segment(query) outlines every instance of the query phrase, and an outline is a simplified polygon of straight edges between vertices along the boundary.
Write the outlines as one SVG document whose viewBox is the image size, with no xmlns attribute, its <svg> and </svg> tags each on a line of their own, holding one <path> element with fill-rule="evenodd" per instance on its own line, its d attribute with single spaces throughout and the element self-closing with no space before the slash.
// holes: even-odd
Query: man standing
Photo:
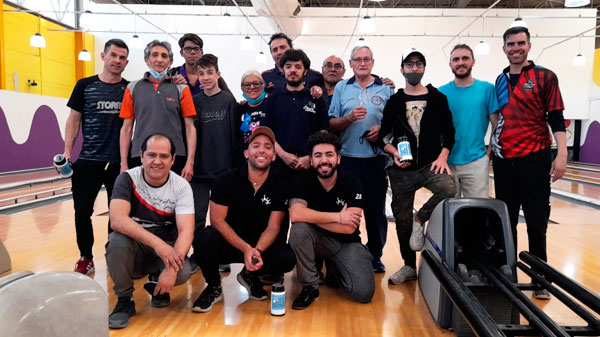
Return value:
<svg viewBox="0 0 600 337">
<path fill-rule="evenodd" d="M 276 168 L 283 170 L 286 181 L 291 182 L 297 171 L 308 169 L 310 165 L 306 147 L 306 141 L 313 132 L 329 129 L 329 122 L 327 112 L 327 103 L 323 97 L 313 98 L 304 83 L 310 66 L 310 61 L 303 51 L 291 49 L 284 53 L 280 60 L 280 66 L 283 70 L 285 75 L 285 86 L 271 94 L 265 104 L 265 117 L 261 118 L 260 125 L 269 127 L 273 129 L 277 138 L 276 151 L 278 157 L 275 163 Z"/>
<path fill-rule="evenodd" d="M 283 67 L 280 62 L 282 57 L 287 50 L 293 49 L 292 41 L 288 36 L 283 33 L 277 33 L 272 35 L 268 43 L 272 57 L 275 63 L 275 68 L 262 72 L 262 76 L 265 82 L 265 91 L 270 94 L 274 89 L 281 90 L 286 86 L 286 76 L 285 78 Z M 320 97 L 322 93 L 323 79 L 322 74 L 307 67 L 305 76 L 303 77 L 304 85 L 311 90 L 312 93 Z M 319 93 L 316 92 L 320 89 Z"/>
<path fill-rule="evenodd" d="M 256 300 L 265 300 L 268 296 L 259 279 L 259 275 L 267 273 L 280 274 L 291 271 L 296 263 L 294 253 L 288 245 L 275 239 L 279 233 L 281 224 L 288 206 L 287 186 L 278 175 L 270 171 L 270 166 L 275 158 L 275 136 L 269 128 L 261 126 L 254 130 L 250 138 L 248 149 L 244 150 L 244 154 L 247 159 L 247 164 L 220 175 L 215 181 L 212 189 L 210 210 L 211 218 L 211 226 L 204 229 L 197 228 L 194 243 L 194 249 L 197 262 L 201 267 L 207 286 L 191 309 L 196 312 L 209 312 L 215 303 L 223 298 L 218 267 L 219 263 L 244 262 L 244 267 L 236 278 L 247 290 L 250 298 Z"/>
<path fill-rule="evenodd" d="M 140 165 L 140 159 L 139 155 L 142 141 L 149 135 L 159 132 L 168 135 L 176 145 L 177 151 L 173 170 L 189 181 L 193 175 L 194 154 L 196 147 L 196 132 L 192 119 L 196 115 L 189 87 L 183 84 L 177 85 L 171 82 L 171 78 L 167 74 L 173 60 L 173 55 L 170 44 L 165 41 L 154 40 L 149 43 L 144 50 L 144 57 L 149 69 L 145 74 L 143 79 L 132 82 L 127 86 L 121 108 L 120 117 L 124 119 L 120 137 L 121 172 L 128 169 L 128 154 L 131 146 L 131 167 Z M 185 138 L 182 129 L 181 118 L 185 120 Z M 135 119 L 135 132 L 132 131 Z"/>
<path fill-rule="evenodd" d="M 107 41 L 100 56 L 104 64 L 101 74 L 82 79 L 78 81 L 67 104 L 71 111 L 66 124 L 64 157 L 70 160 L 73 147 L 81 126 L 83 138 L 82 149 L 78 159 L 73 165 L 72 188 L 75 213 L 75 222 L 77 242 L 80 253 L 80 258 L 76 264 L 74 271 L 87 275 L 95 271 L 93 260 L 92 248 L 94 239 L 92 222 L 90 218 L 93 212 L 94 202 L 103 184 L 106 188 L 109 204 L 114 183 L 119 173 L 119 131 L 121 127 L 121 121 L 118 116 L 127 83 L 121 76 L 128 62 L 128 47 L 121 39 L 112 39 Z"/>
<path fill-rule="evenodd" d="M 193 96 L 203 91 L 203 87 L 196 71 L 196 63 L 203 55 L 203 41 L 197 34 L 191 33 L 186 33 L 179 39 L 178 44 L 180 48 L 180 55 L 184 58 L 185 62 L 182 66 L 176 67 L 170 69 L 170 76 L 182 76 L 190 89 L 192 96 Z M 224 80 L 220 77 L 218 81 L 219 87 L 223 90 L 231 93 Z"/>
<path fill-rule="evenodd" d="M 322 72 L 324 80 L 324 86 L 328 99 L 328 101 L 331 105 L 331 100 L 334 94 L 334 90 L 337 83 L 342 80 L 345 73 L 345 67 L 342 59 L 334 55 L 331 55 L 324 60 L 322 67 Z"/>
<path fill-rule="evenodd" d="M 551 71 L 535 64 L 527 58 L 531 46 L 528 28 L 515 27 L 507 30 L 503 36 L 504 43 L 503 50 L 510 64 L 496 80 L 496 90 L 500 107 L 500 113 L 498 125 L 493 135 L 493 144 L 494 158 L 493 163 L 496 198 L 505 202 L 508 208 L 516 249 L 517 245 L 517 227 L 520 207 L 522 206 L 526 222 L 530 252 L 546 262 L 546 234 L 550 210 L 550 180 L 556 181 L 565 174 L 567 153 L 565 126 L 563 114 L 564 107 L 556 75 Z M 547 125 L 550 125 L 558 146 L 557 158 L 552 162 L 550 148 L 552 141 Z M 534 297 L 541 299 L 550 299 L 550 294 L 544 289 L 534 291 Z"/>
<path fill-rule="evenodd" d="M 371 302 L 375 289 L 374 273 L 371 266 L 372 256 L 360 242 L 359 229 L 364 196 L 360 181 L 345 172 L 336 170 L 342 158 L 339 153 L 341 146 L 340 138 L 332 133 L 320 132 L 310 136 L 307 146 L 310 152 L 310 161 L 312 169 L 301 173 L 296 177 L 290 202 L 290 217 L 293 224 L 290 234 L 289 242 L 297 258 L 297 275 L 303 289 L 293 302 L 292 309 L 306 309 L 319 295 L 319 278 L 316 260 L 324 258 L 327 262 L 327 275 L 334 283 L 341 285 L 351 298 L 361 303 Z"/>
<path fill-rule="evenodd" d="M 115 184 L 113 196 L 110 207 L 110 217 L 114 231 L 110 234 L 106 249 L 107 268 L 114 284 L 113 288 L 118 300 L 116 305 L 108 320 L 110 328 L 123 328 L 128 326 L 130 317 L 136 314 L 133 298 L 134 285 L 133 279 L 148 275 L 148 281 L 143 287 L 152 295 L 151 306 L 156 307 L 168 306 L 170 302 L 170 292 L 174 286 L 184 283 L 192 276 L 192 270 L 186 256 L 193 241 L 194 225 L 194 214 L 193 196 L 190 186 L 186 180 L 170 171 L 174 161 L 176 149 L 172 140 L 163 134 L 152 134 L 142 141 L 141 148 L 142 167 L 138 166 L 120 174 Z"/>
<path fill-rule="evenodd" d="M 340 81 L 336 86 L 329 110 L 331 130 L 335 132 L 340 132 L 342 143 L 340 169 L 353 175 L 360 180 L 364 189 L 364 210 L 368 241 L 367 245 L 373 257 L 372 267 L 375 272 L 385 272 L 385 267 L 381 260 L 382 252 L 387 236 L 387 219 L 385 213 L 385 201 L 388 183 L 385 170 L 386 158 L 376 144 L 379 134 L 380 125 L 385 104 L 393 93 L 390 87 L 371 74 L 374 63 L 373 55 L 371 49 L 366 46 L 358 46 L 352 49 L 350 63 L 355 76 L 347 80 Z"/>
<path fill-rule="evenodd" d="M 384 151 L 392 155 L 395 164 L 387 170 L 392 191 L 392 202 L 391 206 L 396 222 L 396 228 L 402 257 L 406 265 L 390 277 L 388 283 L 399 284 L 416 279 L 416 251 L 422 250 L 424 243 L 424 225 L 439 202 L 456 194 L 456 188 L 447 163 L 447 159 L 455 141 L 455 133 L 446 97 L 431 85 L 424 86 L 421 82 L 426 66 L 425 55 L 418 49 L 412 46 L 402 54 L 401 71 L 406 81 L 406 89 L 401 89 L 388 100 L 383 112 L 379 142 Z M 413 217 L 412 213 L 415 193 L 422 186 L 434 193 Z M 398 145 L 403 140 L 408 140 L 412 153 L 412 160 L 407 160 L 398 150 Z"/>
<path fill-rule="evenodd" d="M 452 50 L 449 64 L 456 79 L 438 89 L 447 97 L 455 130 L 455 143 L 449 156 L 448 161 L 457 189 L 456 197 L 479 198 L 489 198 L 489 160 L 491 153 L 491 146 L 486 150 L 485 137 L 490 120 L 494 131 L 498 121 L 498 104 L 494 86 L 490 83 L 474 79 L 472 75 L 472 69 L 475 63 L 472 50 L 467 44 L 458 44 Z"/>
</svg>

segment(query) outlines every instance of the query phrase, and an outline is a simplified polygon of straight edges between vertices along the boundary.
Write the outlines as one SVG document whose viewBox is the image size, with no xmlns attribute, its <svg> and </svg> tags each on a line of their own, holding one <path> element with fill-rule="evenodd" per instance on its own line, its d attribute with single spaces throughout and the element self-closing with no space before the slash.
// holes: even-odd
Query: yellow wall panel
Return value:
<svg viewBox="0 0 600 337">
<path fill-rule="evenodd" d="M 0 89 L 6 89 L 6 72 L 5 68 L 6 64 L 5 48 L 4 43 L 5 39 L 4 34 L 4 1 L 0 1 Z"/>
<path fill-rule="evenodd" d="M 594 53 L 594 56 L 593 79 L 596 86 L 600 86 L 600 49 L 596 49 Z"/>
<path fill-rule="evenodd" d="M 13 73 L 18 73 L 18 91 L 61 97 L 69 97 L 78 77 L 76 68 L 78 63 L 77 56 L 80 50 L 76 50 L 75 37 L 76 33 L 70 31 L 63 26 L 28 13 L 20 12 L 2 12 L 4 32 L 0 37 L 4 45 L 2 57 L 2 68 L 0 68 L 0 75 L 4 81 L 4 89 L 9 90 L 15 90 Z M 46 40 L 46 48 L 34 48 L 29 45 L 29 41 L 32 35 L 39 31 Z M 91 76 L 94 72 L 94 61 L 90 62 L 83 62 L 83 76 Z M 88 50 L 94 51 L 93 38 L 92 34 L 85 34 L 85 45 Z M 29 86 L 26 80 L 34 80 L 39 84 L 35 87 Z M 15 9 L 14 7 L 4 4 L 4 9 Z"/>
</svg>

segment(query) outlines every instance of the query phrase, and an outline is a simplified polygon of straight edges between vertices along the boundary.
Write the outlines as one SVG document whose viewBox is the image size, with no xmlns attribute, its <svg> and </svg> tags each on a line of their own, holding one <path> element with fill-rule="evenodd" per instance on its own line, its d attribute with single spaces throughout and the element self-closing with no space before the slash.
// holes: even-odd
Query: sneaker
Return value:
<svg viewBox="0 0 600 337">
<path fill-rule="evenodd" d="M 294 300 L 292 306 L 293 309 L 300 310 L 308 308 L 313 301 L 319 298 L 319 289 L 311 286 L 303 286 L 303 287 L 300 293 Z"/>
<path fill-rule="evenodd" d="M 417 223 L 419 222 L 413 221 L 412 230 L 412 232 L 409 240 L 409 244 L 410 248 L 414 251 L 421 251 L 423 248 L 425 242 L 424 237 L 424 225 Z"/>
<path fill-rule="evenodd" d="M 151 280 L 151 276 L 149 276 L 149 281 L 143 285 L 144 289 L 152 296 L 151 303 L 152 307 L 159 308 L 168 306 L 170 303 L 170 297 L 169 293 L 165 293 L 154 296 L 154 292 L 157 285 L 157 281 L 155 280 Z"/>
<path fill-rule="evenodd" d="M 219 264 L 219 272 L 230 272 L 231 270 L 230 264 Z"/>
<path fill-rule="evenodd" d="M 93 260 L 83 256 L 76 262 L 76 265 L 74 269 L 74 271 L 85 275 L 89 275 L 95 271 Z"/>
<path fill-rule="evenodd" d="M 259 279 L 262 284 L 269 285 L 276 283 L 282 283 L 284 276 L 283 274 L 273 274 L 269 273 L 267 274 L 261 275 L 260 274 Z"/>
<path fill-rule="evenodd" d="M 405 265 L 391 276 L 388 280 L 388 283 L 391 284 L 398 285 L 410 280 L 415 280 L 417 275 L 415 269 L 412 267 Z"/>
<path fill-rule="evenodd" d="M 384 265 L 379 257 L 375 258 L 374 257 L 372 263 L 373 271 L 376 273 L 384 273 L 386 270 L 385 265 Z"/>
<path fill-rule="evenodd" d="M 250 298 L 256 300 L 265 300 L 268 298 L 268 294 L 263 288 L 262 284 L 258 278 L 248 273 L 247 272 L 245 267 L 238 273 L 237 278 L 238 282 L 247 290 Z"/>
<path fill-rule="evenodd" d="M 190 258 L 190 263 L 191 273 L 192 275 L 198 272 L 200 269 L 199 265 L 194 261 L 191 259 Z"/>
<path fill-rule="evenodd" d="M 533 291 L 533 297 L 539 300 L 549 300 L 551 297 L 550 293 L 545 289 L 538 289 Z"/>
<path fill-rule="evenodd" d="M 333 273 L 328 271 L 326 275 L 325 274 L 324 284 L 330 288 L 335 289 L 340 287 L 340 285 L 336 277 L 332 275 L 334 274 Z"/>
<path fill-rule="evenodd" d="M 194 303 L 192 309 L 193 312 L 207 312 L 213 309 L 213 304 L 222 300 L 223 298 L 222 289 L 221 285 L 211 285 L 209 284 Z"/>
<path fill-rule="evenodd" d="M 114 329 L 119 329 L 127 327 L 129 324 L 129 318 L 136 315 L 135 304 L 132 298 L 127 296 L 119 297 L 116 305 L 113 311 L 109 316 L 108 321 L 109 328 Z"/>
</svg>

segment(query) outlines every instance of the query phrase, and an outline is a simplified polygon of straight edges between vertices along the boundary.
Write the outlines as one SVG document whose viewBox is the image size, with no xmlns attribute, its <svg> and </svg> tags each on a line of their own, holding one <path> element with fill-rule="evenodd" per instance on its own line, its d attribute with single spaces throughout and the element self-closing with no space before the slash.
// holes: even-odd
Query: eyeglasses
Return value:
<svg viewBox="0 0 600 337">
<path fill-rule="evenodd" d="M 405 66 L 408 68 L 411 68 L 416 65 L 418 69 L 419 68 L 423 68 L 425 65 L 426 64 L 422 61 L 418 61 L 416 62 L 405 62 L 404 65 Z"/>
<path fill-rule="evenodd" d="M 193 52 L 197 53 L 201 51 L 202 49 L 199 47 L 184 47 L 183 50 L 184 52 L 189 53 Z"/>
<path fill-rule="evenodd" d="M 370 58 L 356 58 L 351 60 L 359 64 L 360 64 L 364 62 L 366 64 L 370 63 L 373 60 Z"/>
<path fill-rule="evenodd" d="M 241 84 L 242 87 L 246 89 L 248 89 L 252 87 L 258 87 L 262 86 L 262 83 L 258 81 L 253 81 L 255 82 L 245 82 Z"/>
<path fill-rule="evenodd" d="M 324 69 L 333 69 L 338 70 L 344 68 L 344 65 L 339 63 L 334 64 L 330 63 L 325 63 L 323 66 Z"/>
</svg>

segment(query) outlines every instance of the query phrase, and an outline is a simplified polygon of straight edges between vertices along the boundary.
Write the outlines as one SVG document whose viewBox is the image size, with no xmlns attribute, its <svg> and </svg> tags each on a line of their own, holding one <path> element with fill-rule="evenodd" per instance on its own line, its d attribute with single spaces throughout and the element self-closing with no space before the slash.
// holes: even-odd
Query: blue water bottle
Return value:
<svg viewBox="0 0 600 337">
<path fill-rule="evenodd" d="M 54 166 L 58 172 L 63 178 L 67 178 L 72 176 L 73 172 L 72 168 L 69 161 L 65 158 L 63 154 L 58 154 L 53 157 Z"/>
<path fill-rule="evenodd" d="M 399 138 L 399 142 L 397 146 L 398 150 L 399 153 L 401 157 L 400 161 L 403 162 L 409 161 L 413 159 L 411 151 L 410 144 L 407 137 L 404 136 Z"/>
<path fill-rule="evenodd" d="M 275 283 L 272 287 L 271 296 L 271 315 L 277 316 L 281 316 L 285 315 L 285 289 L 283 284 L 279 283 Z"/>
</svg>

